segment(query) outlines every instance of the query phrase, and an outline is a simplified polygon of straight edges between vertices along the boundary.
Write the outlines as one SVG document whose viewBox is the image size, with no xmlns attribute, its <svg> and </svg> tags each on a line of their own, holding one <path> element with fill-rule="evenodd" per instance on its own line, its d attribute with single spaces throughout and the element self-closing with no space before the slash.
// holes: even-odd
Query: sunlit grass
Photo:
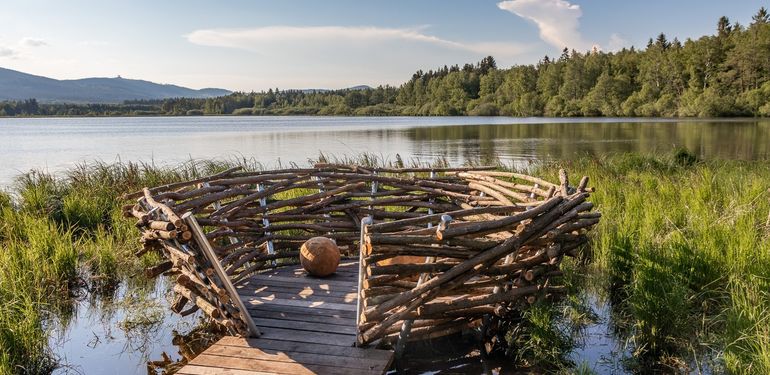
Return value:
<svg viewBox="0 0 770 375">
<path fill-rule="evenodd" d="M 619 155 L 548 164 L 539 173 L 554 177 L 559 166 L 567 167 L 574 179 L 587 174 L 598 190 L 591 198 L 604 216 L 592 235 L 593 270 L 604 275 L 613 310 L 628 318 L 628 339 L 640 363 L 654 364 L 674 356 L 688 357 L 692 347 L 710 354 L 716 353 L 731 373 L 770 373 L 770 337 L 768 327 L 770 320 L 770 240 L 770 229 L 766 225 L 770 204 L 770 165 L 765 162 L 721 161 L 698 162 L 688 153 L 680 152 L 671 156 L 647 157 L 636 155 Z"/>
</svg>

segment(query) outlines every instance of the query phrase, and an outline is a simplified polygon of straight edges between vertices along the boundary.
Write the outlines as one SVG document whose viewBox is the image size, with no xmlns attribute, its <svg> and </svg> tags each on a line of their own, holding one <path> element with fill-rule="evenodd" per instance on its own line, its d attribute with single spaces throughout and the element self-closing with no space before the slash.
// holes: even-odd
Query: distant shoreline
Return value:
<svg viewBox="0 0 770 375">
<path fill-rule="evenodd" d="M 704 120 L 737 121 L 770 120 L 770 117 L 746 116 L 676 117 L 644 116 L 519 116 L 497 115 L 492 116 L 484 115 L 414 115 L 394 114 L 384 115 L 326 114 L 322 115 L 316 114 L 267 114 L 253 115 L 231 114 L 203 114 L 197 115 L 163 114 L 142 115 L 120 114 L 118 115 L 32 115 L 0 116 L 0 120 L 5 119 L 35 119 L 90 118 L 181 118 L 188 117 L 192 118 L 209 117 L 238 117 L 247 118 L 252 117 L 256 118 L 275 117 L 289 118 L 296 117 L 316 117 L 321 118 L 325 117 L 358 118 L 396 118 L 400 117 L 425 118 L 433 118 L 446 117 L 457 118 L 472 117 L 495 118 L 532 119 L 532 118 L 545 119 L 579 119 L 583 120 L 592 119 L 620 119 L 633 121 L 648 120 L 679 121 L 700 121 Z"/>
</svg>

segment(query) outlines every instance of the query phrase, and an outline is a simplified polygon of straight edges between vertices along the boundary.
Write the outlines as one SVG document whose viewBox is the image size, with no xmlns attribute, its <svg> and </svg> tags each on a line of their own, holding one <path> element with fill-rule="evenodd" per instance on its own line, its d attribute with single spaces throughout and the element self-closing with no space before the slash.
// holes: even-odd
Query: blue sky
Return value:
<svg viewBox="0 0 770 375">
<path fill-rule="evenodd" d="M 713 33 L 718 18 L 723 15 L 746 25 L 763 2 L 751 0 L 721 1 L 522 0 L 328 1 L 172 1 L 4 0 L 0 14 L 0 67 L 62 79 L 97 76 L 135 78 L 199 88 L 216 87 L 247 91 L 280 88 L 342 88 L 360 84 L 401 84 L 416 70 L 477 61 L 485 55 L 494 55 L 500 66 L 534 63 L 545 55 L 558 55 L 564 45 L 584 51 L 596 46 L 608 52 L 623 46 L 644 46 L 647 40 L 661 32 L 683 40 Z"/>
</svg>

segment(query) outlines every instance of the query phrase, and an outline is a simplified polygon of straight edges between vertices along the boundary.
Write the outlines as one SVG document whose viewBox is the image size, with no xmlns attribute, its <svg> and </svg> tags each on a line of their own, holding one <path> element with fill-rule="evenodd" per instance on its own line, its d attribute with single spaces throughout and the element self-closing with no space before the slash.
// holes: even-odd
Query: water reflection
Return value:
<svg viewBox="0 0 770 375">
<path fill-rule="evenodd" d="M 417 158 L 426 162 L 442 156 L 454 164 L 461 164 L 468 160 L 497 160 L 519 163 L 535 159 L 566 158 L 578 155 L 600 155 L 612 152 L 634 151 L 644 153 L 666 152 L 674 147 L 685 146 L 703 158 L 762 159 L 770 157 L 770 121 L 739 120 L 581 119 L 449 117 L 414 118 L 300 117 L 155 117 L 151 118 L 84 118 L 0 119 L 0 185 L 6 185 L 20 172 L 35 168 L 45 168 L 52 172 L 62 171 L 81 161 L 139 161 L 174 164 L 194 158 L 252 158 L 270 167 L 291 162 L 302 164 L 322 152 L 328 155 L 353 155 L 367 152 L 392 160 L 398 153 L 406 160 Z"/>
<path fill-rule="evenodd" d="M 596 156 L 616 152 L 634 152 L 645 153 L 666 152 L 676 147 L 686 147 L 703 158 L 741 159 L 745 160 L 764 159 L 770 155 L 770 121 L 726 121 L 706 122 L 684 121 L 680 122 L 558 123 L 462 126 L 452 127 L 434 127 L 414 128 L 406 131 L 413 145 L 420 145 L 412 150 L 414 155 L 429 157 L 436 155 L 445 155 L 452 161 L 477 158 L 484 160 L 499 158 L 504 160 L 527 159 L 558 159 L 584 155 Z"/>
<path fill-rule="evenodd" d="M 162 279 L 158 282 L 138 278 L 134 279 L 129 278 L 123 281 L 117 289 L 106 293 L 88 293 L 85 298 L 72 300 L 71 310 L 55 315 L 49 344 L 61 365 L 53 374 L 139 374 L 148 373 L 147 364 L 149 360 L 167 357 L 173 360 L 181 358 L 179 351 L 170 338 L 178 332 L 191 332 L 198 323 L 198 317 L 194 315 L 184 318 L 171 313 L 166 295 L 169 288 L 167 280 Z"/>
</svg>

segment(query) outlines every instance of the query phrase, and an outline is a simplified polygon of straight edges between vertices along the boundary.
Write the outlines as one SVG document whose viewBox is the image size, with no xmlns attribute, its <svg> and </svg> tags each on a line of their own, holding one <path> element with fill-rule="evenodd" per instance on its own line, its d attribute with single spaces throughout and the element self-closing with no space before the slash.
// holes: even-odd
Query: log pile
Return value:
<svg viewBox="0 0 770 375">
<path fill-rule="evenodd" d="M 379 341 L 393 341 L 400 337 L 413 339 L 435 337 L 479 325 L 482 317 L 502 316 L 541 297 L 561 292 L 550 277 L 560 275 L 559 264 L 564 256 L 572 256 L 587 240 L 586 233 L 601 217 L 591 209 L 587 176 L 574 187 L 563 170 L 558 184 L 527 175 L 484 168 L 373 168 L 347 165 L 317 164 L 313 168 L 247 172 L 231 169 L 214 176 L 151 188 L 124 196 L 135 203 L 124 206 L 125 215 L 136 219 L 143 247 L 136 255 L 158 252 L 164 261 L 146 270 L 147 276 L 172 275 L 176 278 L 174 311 L 184 315 L 199 309 L 232 334 L 252 334 L 238 297 L 229 293 L 227 288 L 253 274 L 298 262 L 298 249 L 310 237 L 325 236 L 334 239 L 342 251 L 361 260 L 358 324 L 358 343 L 364 345 Z M 205 247 L 211 248 L 214 259 L 205 255 Z M 203 229 L 196 233 L 197 222 Z M 222 274 L 215 272 L 221 264 Z"/>
</svg>

